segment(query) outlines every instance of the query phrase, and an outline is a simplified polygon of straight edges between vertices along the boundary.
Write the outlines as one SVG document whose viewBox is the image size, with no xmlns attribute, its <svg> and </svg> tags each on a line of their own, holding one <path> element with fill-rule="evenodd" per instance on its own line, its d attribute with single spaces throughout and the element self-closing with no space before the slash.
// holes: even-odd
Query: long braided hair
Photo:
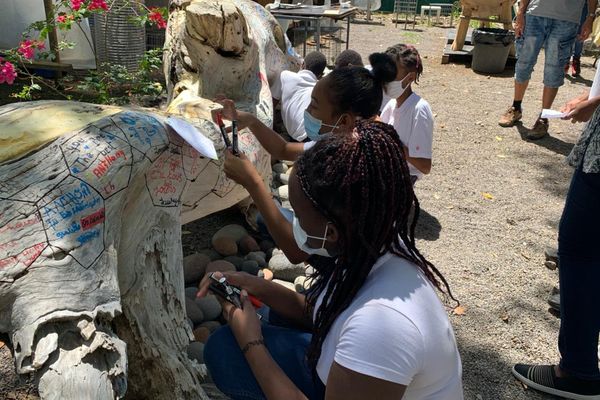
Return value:
<svg viewBox="0 0 600 400">
<path fill-rule="evenodd" d="M 323 342 L 336 318 L 348 307 L 363 284 L 376 261 L 387 251 L 415 263 L 436 288 L 456 301 L 445 278 L 416 248 L 414 233 L 419 213 L 419 203 L 413 191 L 409 170 L 403 155 L 402 144 L 393 127 L 380 122 L 365 120 L 357 122 L 354 132 L 344 135 L 336 135 L 322 140 L 298 159 L 295 168 L 302 191 L 322 214 L 337 227 L 340 233 L 338 254 L 335 259 L 314 256 L 309 260 L 316 270 L 313 276 L 315 283 L 307 295 L 307 313 L 311 313 L 320 294 L 325 294 L 316 314 L 312 339 L 307 353 L 309 364 L 315 373 Z M 414 218 L 409 222 L 410 212 L 414 206 Z"/>
</svg>

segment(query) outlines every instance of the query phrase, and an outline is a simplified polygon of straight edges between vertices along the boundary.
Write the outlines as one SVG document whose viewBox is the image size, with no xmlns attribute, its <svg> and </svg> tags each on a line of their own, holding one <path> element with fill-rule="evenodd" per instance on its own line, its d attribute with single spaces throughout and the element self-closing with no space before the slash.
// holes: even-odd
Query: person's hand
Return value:
<svg viewBox="0 0 600 400">
<path fill-rule="evenodd" d="M 515 34 L 515 37 L 518 38 L 522 36 L 524 32 L 525 26 L 525 15 L 523 12 L 519 11 L 516 16 L 513 26 Z"/>
<path fill-rule="evenodd" d="M 260 179 L 260 175 L 254 166 L 249 160 L 245 154 L 241 153 L 237 156 L 233 155 L 230 149 L 226 149 L 225 154 L 224 172 L 228 178 L 233 180 L 237 183 L 247 188 L 255 184 Z"/>
<path fill-rule="evenodd" d="M 581 122 L 585 122 L 589 121 L 598 106 L 598 102 L 593 99 L 589 100 L 586 100 L 578 104 L 567 116 L 563 117 L 563 119 L 568 120 L 570 119 L 572 123 Z"/>
<path fill-rule="evenodd" d="M 224 317 L 228 323 L 240 347 L 243 348 L 250 342 L 262 339 L 262 331 L 260 321 L 253 306 L 248 297 L 248 293 L 244 290 L 242 290 L 240 298 L 242 306 L 241 309 L 226 301 L 221 301 Z"/>
<path fill-rule="evenodd" d="M 253 293 L 254 286 L 253 283 L 257 280 L 263 279 L 256 276 L 249 274 L 245 272 L 215 272 L 215 277 L 219 278 L 224 276 L 229 284 L 248 291 L 248 292 Z M 199 285 L 199 290 L 196 297 L 205 297 L 210 291 L 209 287 L 211 282 L 210 275 L 213 273 L 209 273 L 204 276 Z"/>
<path fill-rule="evenodd" d="M 573 110 L 581 103 L 587 100 L 587 99 L 579 97 L 573 99 L 568 102 L 562 107 L 561 106 L 560 111 L 563 113 L 569 113 Z"/>
<path fill-rule="evenodd" d="M 216 115 L 221 114 L 222 118 L 231 121 L 236 120 L 238 124 L 238 129 L 240 130 L 245 128 L 249 126 L 251 122 L 251 114 L 246 112 L 237 110 L 235 103 L 233 100 L 227 98 L 223 95 L 217 95 L 214 101 L 221 105 L 223 107 L 220 109 L 215 109 L 211 110 L 212 117 L 214 122 L 217 123 L 217 119 Z M 230 126 L 227 131 L 231 130 Z"/>
<path fill-rule="evenodd" d="M 576 40 L 580 41 L 584 41 L 590 36 L 591 32 L 592 32 L 594 19 L 589 17 L 587 17 L 581 28 L 581 31 Z"/>
</svg>

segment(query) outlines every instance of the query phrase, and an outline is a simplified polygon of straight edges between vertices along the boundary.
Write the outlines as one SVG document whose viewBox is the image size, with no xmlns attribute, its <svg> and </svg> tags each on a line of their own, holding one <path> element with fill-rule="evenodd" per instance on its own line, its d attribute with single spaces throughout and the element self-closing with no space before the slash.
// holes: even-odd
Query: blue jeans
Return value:
<svg viewBox="0 0 600 400">
<path fill-rule="evenodd" d="M 570 59 L 572 47 L 579 27 L 577 23 L 530 15 L 526 13 L 526 18 L 524 34 L 517 39 L 516 45 L 518 58 L 515 69 L 515 80 L 519 83 L 529 82 L 541 48 L 545 48 L 544 82 L 544 86 L 551 88 L 558 88 L 564 84 L 564 67 Z"/>
<path fill-rule="evenodd" d="M 235 400 L 263 400 L 265 396 L 254 376 L 229 326 L 223 326 L 210 336 L 204 350 L 204 360 L 215 384 L 223 393 Z M 298 388 L 310 399 L 324 399 L 325 387 L 320 380 L 314 381 L 306 357 L 306 350 L 311 340 L 311 334 L 287 328 L 263 324 L 262 332 L 266 347 L 274 360 Z"/>
<path fill-rule="evenodd" d="M 573 58 L 579 59 L 581 57 L 583 50 L 584 41 L 581 41 L 576 39 L 573 45 L 573 53 L 572 51 Z M 585 1 L 579 26 L 578 31 L 578 35 L 581 33 L 582 27 L 585 22 L 587 18 L 588 12 L 588 6 L 587 1 Z"/>
<path fill-rule="evenodd" d="M 598 368 L 598 341 L 600 329 L 600 234 L 600 173 L 585 173 L 578 167 L 573 176 L 559 227 L 559 265 L 561 320 L 559 336 L 559 348 L 561 355 L 560 367 L 572 375 L 582 379 L 600 379 L 600 372 Z"/>
<path fill-rule="evenodd" d="M 261 213 L 258 213 L 257 218 L 257 224 L 259 233 L 265 236 L 270 236 L 265 220 Z M 293 219 L 293 210 L 282 207 L 281 203 L 274 199 L 276 205 L 284 217 L 291 223 Z"/>
</svg>

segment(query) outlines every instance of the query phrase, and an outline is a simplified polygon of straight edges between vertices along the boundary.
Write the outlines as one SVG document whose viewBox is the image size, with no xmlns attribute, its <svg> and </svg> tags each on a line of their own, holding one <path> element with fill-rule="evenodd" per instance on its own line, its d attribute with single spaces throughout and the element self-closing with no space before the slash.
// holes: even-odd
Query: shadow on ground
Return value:
<svg viewBox="0 0 600 400">
<path fill-rule="evenodd" d="M 515 125 L 522 139 L 529 142 L 533 143 L 541 147 L 543 147 L 553 152 L 564 156 L 568 156 L 572 149 L 574 145 L 571 143 L 566 142 L 554 136 L 550 135 L 538 140 L 531 140 L 527 139 L 527 135 L 531 130 L 523 125 L 520 121 Z"/>
<path fill-rule="evenodd" d="M 425 210 L 421 208 L 420 212 L 419 217 L 415 231 L 415 237 L 418 239 L 422 239 L 428 241 L 434 241 L 439 238 L 442 227 L 438 219 L 434 216 L 430 214 Z"/>
</svg>

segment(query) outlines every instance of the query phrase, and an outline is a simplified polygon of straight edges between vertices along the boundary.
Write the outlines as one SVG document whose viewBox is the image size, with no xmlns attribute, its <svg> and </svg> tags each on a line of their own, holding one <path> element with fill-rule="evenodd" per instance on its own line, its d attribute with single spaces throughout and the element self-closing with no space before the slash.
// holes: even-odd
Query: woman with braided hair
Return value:
<svg viewBox="0 0 600 400">
<path fill-rule="evenodd" d="M 222 273 L 229 283 L 242 288 L 242 309 L 224 303 L 224 314 L 229 324 L 215 332 L 205 346 L 205 362 L 217 387 L 233 399 L 426 399 L 463 400 L 460 360 L 452 328 L 444 308 L 435 292 L 436 288 L 453 299 L 446 280 L 415 246 L 414 230 L 419 213 L 419 205 L 412 188 L 408 167 L 402 153 L 402 144 L 390 125 L 372 121 L 360 121 L 350 134 L 330 137 L 322 140 L 300 157 L 290 180 L 290 200 L 295 211 L 293 231 L 297 244 L 308 253 L 321 255 L 319 263 L 315 264 L 314 284 L 308 296 L 303 295 L 261 278 L 242 273 Z M 249 293 L 298 326 L 309 329 L 310 333 L 260 323 L 248 297 Z M 200 295 L 207 294 L 209 278 L 201 282 Z M 415 210 L 413 221 L 409 220 L 413 206 Z"/>
</svg>

